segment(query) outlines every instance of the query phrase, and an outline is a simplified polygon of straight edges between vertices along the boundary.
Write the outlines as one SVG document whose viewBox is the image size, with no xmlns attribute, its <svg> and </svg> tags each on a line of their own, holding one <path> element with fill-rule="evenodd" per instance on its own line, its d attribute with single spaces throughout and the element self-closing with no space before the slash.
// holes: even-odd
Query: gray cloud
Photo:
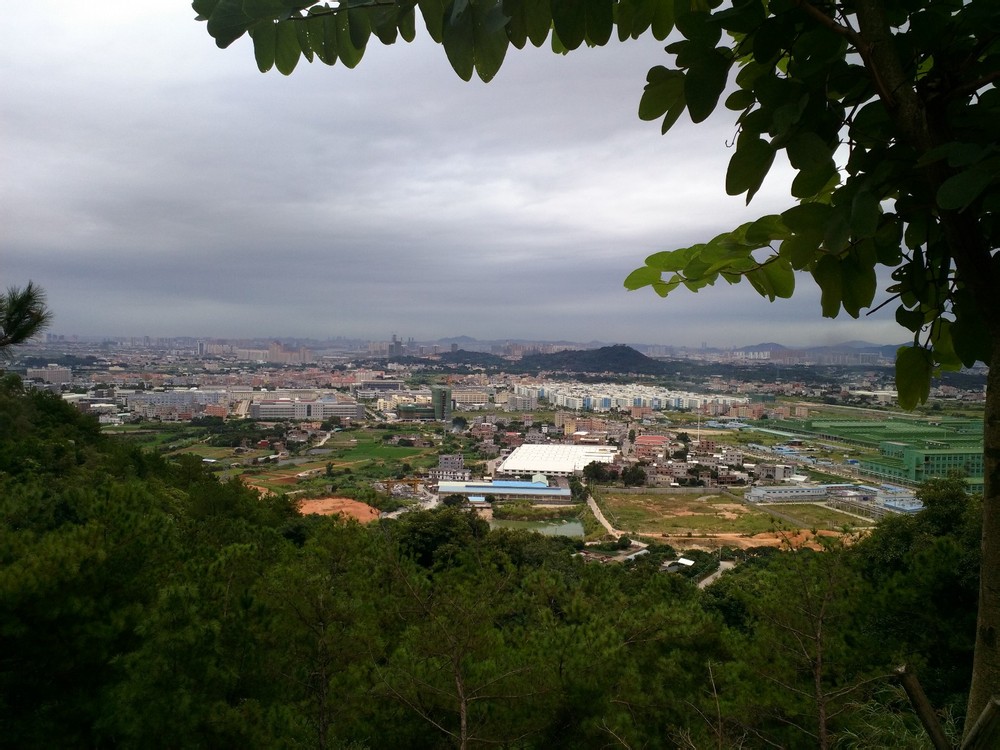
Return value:
<svg viewBox="0 0 1000 750">
<path fill-rule="evenodd" d="M 626 293 L 621 282 L 651 252 L 691 244 L 750 219 L 788 206 L 787 171 L 778 167 L 751 208 L 723 193 L 733 127 L 725 112 L 696 128 L 685 122 L 666 137 L 636 116 L 646 70 L 663 60 L 662 45 L 652 40 L 555 56 L 548 50 L 511 50 L 496 81 L 463 83 L 451 71 L 442 50 L 427 42 L 385 48 L 373 42 L 357 70 L 303 63 L 291 77 L 258 74 L 246 39 L 220 52 L 184 2 L 108 0 L 95 8 L 60 0 L 42 7 L 27 3 L 10 9 L 0 30 L 0 66 L 6 90 L 0 101 L 0 154 L 6 179 L 0 182 L 0 255 L 4 285 L 34 280 L 47 289 L 56 317 L 54 331 L 68 334 L 246 336 L 471 336 L 726 345 L 771 339 L 801 344 L 818 337 L 899 339 L 890 314 L 860 324 L 823 321 L 810 279 L 802 279 L 802 298 L 769 306 L 747 288 L 723 288 L 661 300 L 649 291 Z"/>
</svg>

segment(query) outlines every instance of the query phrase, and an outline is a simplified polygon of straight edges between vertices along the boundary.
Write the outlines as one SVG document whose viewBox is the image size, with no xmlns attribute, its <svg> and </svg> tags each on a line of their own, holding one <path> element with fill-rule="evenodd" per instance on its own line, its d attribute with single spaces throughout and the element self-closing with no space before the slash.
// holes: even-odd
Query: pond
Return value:
<svg viewBox="0 0 1000 750">
<path fill-rule="evenodd" d="M 584 534 L 583 524 L 578 520 L 530 521 L 502 520 L 490 520 L 491 528 L 510 528 L 530 530 L 547 536 L 565 536 L 579 538 L 583 538 Z"/>
</svg>

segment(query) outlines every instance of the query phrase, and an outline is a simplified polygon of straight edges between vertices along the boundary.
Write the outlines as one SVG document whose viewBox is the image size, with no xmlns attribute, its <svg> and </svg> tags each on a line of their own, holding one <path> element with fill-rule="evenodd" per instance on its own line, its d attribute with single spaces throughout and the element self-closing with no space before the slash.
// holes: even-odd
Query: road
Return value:
<svg viewBox="0 0 1000 750">
<path fill-rule="evenodd" d="M 715 581 L 726 571 L 731 569 L 735 566 L 735 562 L 731 561 L 721 561 L 718 570 L 702 580 L 698 583 L 698 587 L 703 589 Z"/>
<path fill-rule="evenodd" d="M 606 529 L 608 533 L 616 537 L 616 538 L 621 536 L 625 533 L 614 528 L 606 518 L 592 497 L 588 495 L 587 502 L 590 509 L 600 524 Z"/>
</svg>

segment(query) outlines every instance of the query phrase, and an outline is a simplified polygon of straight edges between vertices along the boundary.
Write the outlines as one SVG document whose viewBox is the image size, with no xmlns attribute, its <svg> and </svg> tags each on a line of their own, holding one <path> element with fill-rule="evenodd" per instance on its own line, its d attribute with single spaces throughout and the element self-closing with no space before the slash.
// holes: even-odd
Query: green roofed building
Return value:
<svg viewBox="0 0 1000 750">
<path fill-rule="evenodd" d="M 981 420 L 949 417 L 928 420 L 887 414 L 886 418 L 878 420 L 818 419 L 799 421 L 783 420 L 770 422 L 771 427 L 806 437 L 879 450 L 879 457 L 861 458 L 858 467 L 862 474 L 889 482 L 914 485 L 935 477 L 944 477 L 957 472 L 965 478 L 972 492 L 981 492 L 983 488 L 983 424 Z"/>
<path fill-rule="evenodd" d="M 947 476 L 957 472 L 965 478 L 972 492 L 983 492 L 983 442 L 968 444 L 936 445 L 932 447 L 889 441 L 880 444 L 881 457 L 861 460 L 860 468 L 863 473 L 889 481 L 897 482 L 920 483 L 928 479 Z"/>
</svg>

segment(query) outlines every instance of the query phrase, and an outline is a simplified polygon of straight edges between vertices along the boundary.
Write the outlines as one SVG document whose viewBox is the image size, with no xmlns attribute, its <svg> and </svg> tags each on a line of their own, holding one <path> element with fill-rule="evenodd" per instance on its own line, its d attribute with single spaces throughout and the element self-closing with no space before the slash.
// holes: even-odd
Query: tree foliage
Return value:
<svg viewBox="0 0 1000 750">
<path fill-rule="evenodd" d="M 46 328 L 51 322 L 51 311 L 47 308 L 44 291 L 30 280 L 24 288 L 10 286 L 5 293 L 0 293 L 0 358 L 11 348 L 29 340 Z"/>
<path fill-rule="evenodd" d="M 878 528 L 876 544 L 819 553 L 757 555 L 704 591 L 654 565 L 599 565 L 581 561 L 572 542 L 509 529 L 494 531 L 473 515 L 457 509 L 416 512 L 365 527 L 334 518 L 300 517 L 283 497 L 262 497 L 238 483 L 221 483 L 190 456 L 173 462 L 101 436 L 94 420 L 48 392 L 21 392 L 10 380 L 0 390 L 0 457 L 16 442 L 24 444 L 16 462 L 0 464 L 0 728 L 5 744 L 18 747 L 469 747 L 503 743 L 519 747 L 596 747 L 623 743 L 635 747 L 718 746 L 718 738 L 762 737 L 787 746 L 809 746 L 817 701 L 829 707 L 829 738 L 861 734 L 882 705 L 880 681 L 849 693 L 867 707 L 862 725 L 839 688 L 882 673 L 897 657 L 914 655 L 933 696 L 949 703 L 969 670 L 976 560 L 971 554 L 955 567 L 953 554 L 975 535 L 978 505 L 944 485 L 928 487 L 926 513 Z M 805 632 L 816 621 L 824 625 L 823 639 L 809 641 L 813 661 L 788 650 L 782 632 Z M 951 631 L 949 646 L 935 657 L 939 637 Z M 820 676 L 818 693 L 808 675 Z"/>
</svg>

